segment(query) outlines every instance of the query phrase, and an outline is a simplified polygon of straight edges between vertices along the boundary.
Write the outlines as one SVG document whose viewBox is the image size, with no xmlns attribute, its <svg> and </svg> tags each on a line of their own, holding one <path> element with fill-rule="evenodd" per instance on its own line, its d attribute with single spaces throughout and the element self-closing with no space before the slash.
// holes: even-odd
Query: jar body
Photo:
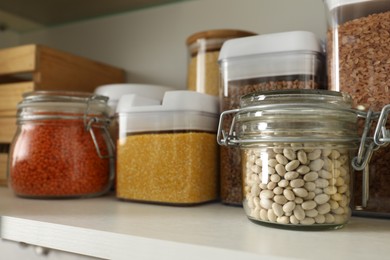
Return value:
<svg viewBox="0 0 390 260">
<path fill-rule="evenodd" d="M 196 91 L 198 92 L 216 96 L 219 96 L 219 75 L 218 58 L 220 49 L 225 41 L 229 39 L 254 35 L 254 33 L 238 30 L 213 30 L 209 31 L 205 31 L 196 33 L 192 35 L 187 39 L 188 61 L 187 84 L 188 90 Z"/>
<path fill-rule="evenodd" d="M 300 229 L 337 229 L 342 227 L 348 222 L 351 212 L 349 205 L 351 198 L 351 157 L 355 151 L 348 144 L 330 143 L 309 143 L 274 143 L 264 144 L 242 149 L 243 169 L 244 208 L 248 218 L 252 221 L 271 226 Z"/>
<path fill-rule="evenodd" d="M 390 37 L 389 32 L 390 6 L 387 0 L 375 0 L 373 1 L 360 1 L 352 4 L 347 1 L 339 1 L 339 5 L 334 5 L 332 1 L 325 1 L 328 12 L 328 28 L 327 37 L 328 61 L 328 86 L 330 90 L 342 91 L 350 94 L 354 100 L 353 107 L 365 111 L 369 109 L 377 112 L 390 102 L 389 88 L 390 82 Z M 385 214 L 390 217 L 390 205 L 388 201 L 390 197 L 390 176 L 387 171 L 390 167 L 390 147 L 384 147 L 373 154 L 369 168 L 369 198 L 367 207 L 363 209 L 361 205 L 362 190 L 361 183 L 362 173 L 358 172 L 355 175 L 356 181 L 355 204 L 353 208 L 353 213 L 375 216 Z M 359 122 L 360 132 L 363 132 L 364 122 Z M 388 122 L 386 127 L 390 126 Z"/>
<path fill-rule="evenodd" d="M 106 125 L 95 121 L 89 124 L 89 129 L 86 129 L 86 123 L 92 118 L 84 114 L 75 113 L 79 108 L 72 107 L 73 113 L 53 111 L 54 110 L 68 110 L 70 106 L 60 106 L 65 101 L 57 102 L 52 100 L 38 104 L 33 101 L 27 104 L 22 103 L 18 111 L 18 129 L 10 149 L 9 168 L 9 185 L 17 196 L 35 198 L 67 198 L 88 197 L 101 195 L 109 190 L 113 180 L 114 170 L 113 157 L 107 156 L 113 153 L 113 149 L 110 145 L 110 138 Z M 102 116 L 99 111 L 95 111 L 94 120 L 99 120 Z M 46 95 L 34 94 L 39 98 Z M 93 105 L 88 108 L 93 111 Z M 105 104 L 100 104 L 103 109 Z"/>
</svg>

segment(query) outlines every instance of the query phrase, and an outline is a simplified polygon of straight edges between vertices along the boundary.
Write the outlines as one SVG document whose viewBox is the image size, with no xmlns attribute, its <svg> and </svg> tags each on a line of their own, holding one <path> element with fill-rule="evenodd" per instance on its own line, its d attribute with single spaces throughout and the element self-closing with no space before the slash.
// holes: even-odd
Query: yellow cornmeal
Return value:
<svg viewBox="0 0 390 260">
<path fill-rule="evenodd" d="M 187 132 L 183 133 L 154 133 L 131 135 L 126 137 L 125 140 L 119 140 L 117 148 L 117 197 L 124 199 L 162 203 L 183 204 L 187 204 L 200 203 L 213 200 L 217 198 L 217 177 L 218 157 L 216 138 L 215 134 L 199 132 Z"/>
</svg>

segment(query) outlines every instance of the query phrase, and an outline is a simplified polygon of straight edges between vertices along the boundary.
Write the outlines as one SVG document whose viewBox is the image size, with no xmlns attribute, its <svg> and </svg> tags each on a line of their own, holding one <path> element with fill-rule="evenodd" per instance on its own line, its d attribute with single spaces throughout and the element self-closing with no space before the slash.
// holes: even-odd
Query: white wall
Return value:
<svg viewBox="0 0 390 260">
<path fill-rule="evenodd" d="M 40 43 L 124 68 L 128 73 L 128 82 L 161 84 L 178 88 L 185 88 L 187 68 L 187 55 L 185 43 L 187 37 L 193 33 L 204 30 L 226 28 L 249 30 L 260 34 L 293 30 L 307 30 L 316 33 L 318 37 L 324 38 L 326 28 L 325 13 L 322 0 L 192 0 L 96 19 L 56 27 L 45 30 L 21 34 L 20 43 Z"/>
</svg>

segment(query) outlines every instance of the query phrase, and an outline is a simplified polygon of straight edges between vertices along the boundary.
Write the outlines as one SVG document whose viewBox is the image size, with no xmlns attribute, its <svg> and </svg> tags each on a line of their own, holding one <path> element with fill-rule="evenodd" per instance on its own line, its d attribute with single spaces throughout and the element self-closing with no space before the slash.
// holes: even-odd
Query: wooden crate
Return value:
<svg viewBox="0 0 390 260">
<path fill-rule="evenodd" d="M 23 93 L 38 90 L 53 90 L 74 91 L 93 92 L 96 87 L 107 84 L 125 82 L 125 70 L 99 62 L 51 48 L 45 46 L 35 44 L 2 49 L 0 51 L 0 144 L 10 144 L 16 130 L 16 106 L 22 99 Z M 5 169 L 4 159 L 1 155 L 7 155 L 6 153 L 0 154 L 0 183 L 4 183 Z"/>
<path fill-rule="evenodd" d="M 34 85 L 34 90 L 64 90 L 93 92 L 96 87 L 101 85 L 113 83 L 121 83 L 125 82 L 125 74 L 124 70 L 72 54 L 39 45 L 26 45 L 10 48 L 0 50 L 0 82 L 10 82 L 31 81 Z"/>
</svg>

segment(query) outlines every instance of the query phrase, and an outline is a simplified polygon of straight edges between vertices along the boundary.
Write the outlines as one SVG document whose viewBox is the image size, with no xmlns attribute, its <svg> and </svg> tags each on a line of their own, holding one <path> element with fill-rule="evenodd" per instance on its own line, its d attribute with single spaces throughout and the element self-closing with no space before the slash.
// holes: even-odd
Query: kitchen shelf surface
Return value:
<svg viewBox="0 0 390 260">
<path fill-rule="evenodd" d="M 0 191 L 0 233 L 2 238 L 9 240 L 106 259 L 186 259 L 360 259 L 384 259 L 390 255 L 390 219 L 380 219 L 353 217 L 348 225 L 342 229 L 329 231 L 295 231 L 265 227 L 249 222 L 242 208 L 223 205 L 217 202 L 189 207 L 183 207 L 137 203 L 117 200 L 113 194 L 97 198 L 60 200 L 44 200 L 17 198 L 10 189 L 2 187 Z"/>
</svg>

